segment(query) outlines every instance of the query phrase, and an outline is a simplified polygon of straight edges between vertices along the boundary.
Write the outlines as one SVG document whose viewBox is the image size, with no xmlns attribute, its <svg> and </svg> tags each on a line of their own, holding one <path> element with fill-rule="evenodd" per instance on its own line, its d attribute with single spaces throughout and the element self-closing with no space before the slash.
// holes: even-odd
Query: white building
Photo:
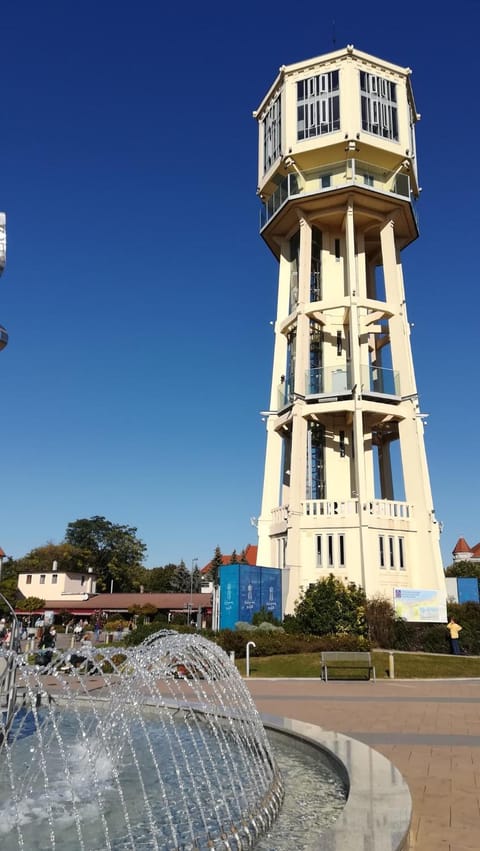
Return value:
<svg viewBox="0 0 480 851">
<path fill-rule="evenodd" d="M 87 571 L 83 573 L 55 571 L 43 573 L 20 573 L 18 577 L 18 590 L 23 597 L 34 597 L 50 601 L 79 601 L 87 599 L 96 593 L 96 578 L 93 572 Z"/>
<path fill-rule="evenodd" d="M 423 422 L 414 373 L 400 252 L 419 236 L 414 202 L 419 196 L 415 136 L 417 114 L 408 70 L 350 47 L 282 68 L 254 115 L 259 125 L 258 193 L 263 203 L 261 235 L 279 262 L 278 296 L 271 395 L 267 421 L 267 442 L 257 564 L 284 568 L 284 610 L 291 612 L 300 589 L 330 573 L 363 586 L 369 596 L 380 593 L 392 599 L 393 587 L 446 590 L 425 452 Z"/>
</svg>

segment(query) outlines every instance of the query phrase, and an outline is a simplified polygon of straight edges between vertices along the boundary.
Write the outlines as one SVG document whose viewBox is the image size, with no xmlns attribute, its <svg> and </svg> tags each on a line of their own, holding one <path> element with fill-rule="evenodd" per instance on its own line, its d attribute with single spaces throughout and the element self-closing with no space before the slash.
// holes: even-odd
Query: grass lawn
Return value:
<svg viewBox="0 0 480 851">
<path fill-rule="evenodd" d="M 480 657 L 470 657 L 417 653 L 394 652 L 395 678 L 431 678 L 480 677 Z M 277 677 L 282 678 L 307 677 L 320 678 L 320 653 L 311 653 L 260 657 L 250 656 L 250 677 Z M 373 651 L 373 663 L 376 669 L 377 680 L 388 677 L 389 663 L 389 652 Z M 245 676 L 245 659 L 239 659 L 236 664 L 241 674 Z"/>
</svg>

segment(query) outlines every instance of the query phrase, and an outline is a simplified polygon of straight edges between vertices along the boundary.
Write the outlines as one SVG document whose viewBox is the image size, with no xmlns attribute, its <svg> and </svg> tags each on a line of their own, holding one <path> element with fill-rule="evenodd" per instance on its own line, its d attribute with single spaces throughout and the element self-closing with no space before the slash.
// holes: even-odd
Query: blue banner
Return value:
<svg viewBox="0 0 480 851">
<path fill-rule="evenodd" d="M 240 580 L 239 609 L 240 621 L 251 622 L 253 614 L 261 608 L 261 595 L 260 568 L 256 566 L 245 565 L 241 565 Z"/>
<path fill-rule="evenodd" d="M 471 578 L 457 577 L 458 603 L 473 602 L 479 602 L 479 595 L 478 578 Z"/>
<path fill-rule="evenodd" d="M 240 566 L 236 564 L 220 566 L 220 629 L 235 629 L 235 623 L 239 620 L 239 574 Z"/>
<path fill-rule="evenodd" d="M 264 608 L 266 611 L 271 612 L 274 617 L 280 620 L 282 619 L 282 604 L 281 581 L 281 571 L 277 568 L 260 567 L 261 591 L 261 608 Z"/>
<path fill-rule="evenodd" d="M 281 570 L 277 568 L 270 568 L 245 564 L 230 564 L 219 567 L 220 595 L 220 629 L 234 629 L 237 622 L 241 621 L 251 623 L 253 615 L 262 608 L 272 613 L 275 618 L 282 619 L 282 601 Z"/>
</svg>

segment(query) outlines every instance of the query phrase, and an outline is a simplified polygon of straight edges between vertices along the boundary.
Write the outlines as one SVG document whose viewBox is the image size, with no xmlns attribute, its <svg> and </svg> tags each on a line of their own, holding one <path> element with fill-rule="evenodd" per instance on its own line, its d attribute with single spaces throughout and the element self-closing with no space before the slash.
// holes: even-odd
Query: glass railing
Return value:
<svg viewBox="0 0 480 851">
<path fill-rule="evenodd" d="M 314 369 L 307 371 L 306 376 L 305 393 L 307 396 L 312 395 L 336 395 L 350 392 L 352 388 L 351 373 L 351 368 L 348 366 L 338 368 L 326 367 Z"/>
<path fill-rule="evenodd" d="M 301 173 L 291 173 L 282 178 L 278 186 L 268 200 L 264 202 L 260 212 L 260 228 L 261 230 L 280 209 L 287 200 L 296 196 L 316 194 L 335 189 L 356 185 L 383 192 L 391 193 L 404 198 L 410 199 L 410 179 L 408 174 L 388 171 L 381 169 L 377 166 L 354 159 L 349 159 L 344 161 L 330 164 L 320 169 L 309 170 Z M 412 200 L 413 217 L 417 220 L 416 210 Z"/>
<path fill-rule="evenodd" d="M 340 367 L 328 367 L 313 369 L 306 372 L 305 385 L 305 392 L 306 396 L 325 395 L 335 396 L 351 392 L 353 383 L 350 365 Z M 361 392 L 394 396 L 400 396 L 400 380 L 398 371 L 386 368 L 364 365 L 361 369 Z M 284 405 L 289 403 L 285 400 Z"/>
<path fill-rule="evenodd" d="M 283 381 L 277 388 L 278 394 L 277 399 L 277 403 L 278 411 L 282 409 L 293 402 L 293 386 L 288 382 Z"/>
<path fill-rule="evenodd" d="M 372 366 L 361 366 L 362 386 L 362 393 L 368 392 L 396 396 L 400 396 L 400 379 L 399 372 L 388 368 Z"/>
</svg>

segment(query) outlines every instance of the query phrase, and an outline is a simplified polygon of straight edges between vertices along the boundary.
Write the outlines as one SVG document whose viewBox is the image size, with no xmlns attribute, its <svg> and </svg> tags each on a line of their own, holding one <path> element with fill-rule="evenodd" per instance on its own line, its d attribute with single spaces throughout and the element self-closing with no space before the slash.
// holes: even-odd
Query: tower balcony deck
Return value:
<svg viewBox="0 0 480 851">
<path fill-rule="evenodd" d="M 354 526 L 358 524 L 360 511 L 360 502 L 358 498 L 348 499 L 305 499 L 300 504 L 303 521 L 302 525 L 310 525 L 313 529 L 320 525 L 337 526 Z M 363 515 L 367 515 L 370 525 L 375 526 L 377 521 L 382 527 L 386 524 L 392 528 L 407 528 L 414 517 L 413 505 L 404 501 L 381 499 L 373 499 L 362 503 Z M 287 529 L 289 521 L 290 506 L 280 506 L 272 509 L 271 516 L 273 534 L 280 534 Z"/>
<path fill-rule="evenodd" d="M 351 395 L 356 382 L 353 377 L 350 365 L 338 367 L 326 367 L 309 370 L 305 372 L 305 387 L 300 390 L 294 389 L 288 381 L 278 385 L 278 409 L 280 410 L 291 404 L 298 393 L 305 396 L 306 401 L 313 401 Z M 401 396 L 399 372 L 388 368 L 371 365 L 361 365 L 360 370 L 361 393 L 363 396 L 378 397 L 385 401 L 401 402 Z"/>
<path fill-rule="evenodd" d="M 293 172 L 281 177 L 277 187 L 270 197 L 264 202 L 260 212 L 260 233 L 290 200 L 326 193 L 345 188 L 356 187 L 395 196 L 404 201 L 409 200 L 418 229 L 418 222 L 409 176 L 397 169 L 392 172 L 386 171 L 373 164 L 352 158 L 310 170 Z"/>
</svg>

